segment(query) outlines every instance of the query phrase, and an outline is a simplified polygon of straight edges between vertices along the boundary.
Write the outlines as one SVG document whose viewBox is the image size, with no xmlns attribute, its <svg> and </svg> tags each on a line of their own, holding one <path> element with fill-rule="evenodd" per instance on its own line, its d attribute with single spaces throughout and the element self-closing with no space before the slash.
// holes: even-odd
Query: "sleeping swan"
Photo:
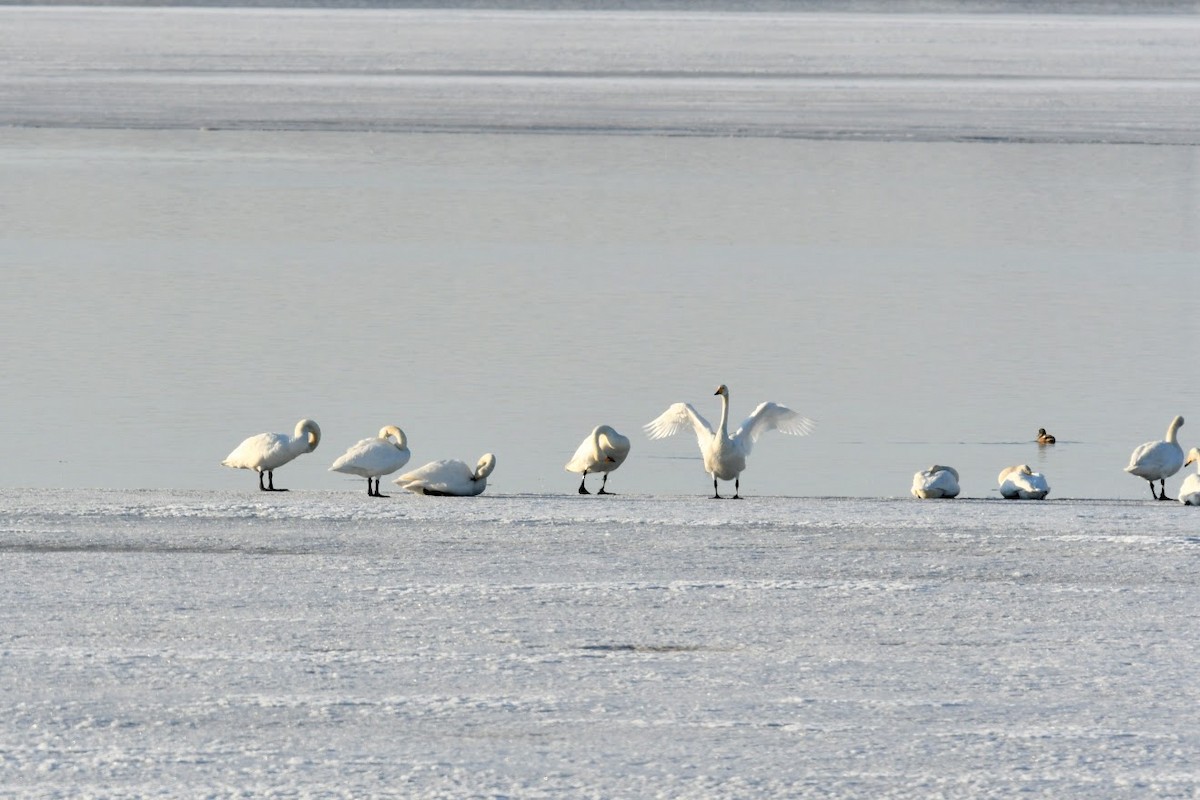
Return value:
<svg viewBox="0 0 1200 800">
<path fill-rule="evenodd" d="M 718 428 L 714 431 L 710 424 L 689 403 L 679 402 L 671 406 L 657 418 L 643 427 L 650 439 L 666 438 L 690 426 L 697 436 L 705 470 L 713 477 L 714 499 L 720 499 L 717 480 L 735 481 L 734 499 L 740 499 L 740 473 L 746 468 L 746 460 L 755 441 L 765 432 L 776 429 L 788 434 L 807 435 L 816 424 L 787 407 L 771 402 L 761 403 L 731 437 L 728 432 L 729 389 L 722 383 L 713 394 L 722 396 L 722 412 Z"/>
<path fill-rule="evenodd" d="M 409 491 L 419 494 L 439 496 L 473 496 L 481 494 L 486 488 L 487 478 L 495 468 L 496 460 L 493 454 L 489 453 L 481 457 L 474 472 L 465 462 L 454 460 L 444 460 L 431 462 L 412 472 L 407 473 L 395 479 L 394 483 Z"/>
<path fill-rule="evenodd" d="M 227 467 L 256 470 L 259 474 L 260 491 L 287 491 L 273 486 L 273 471 L 302 454 L 313 452 L 319 443 L 321 435 L 320 429 L 315 421 L 303 418 L 297 424 L 293 435 L 278 433 L 264 433 L 249 437 L 239 444 L 221 463 Z M 263 473 L 267 475 L 267 485 L 263 484 Z"/>
<path fill-rule="evenodd" d="M 1148 480 L 1154 498 L 1160 500 L 1169 500 L 1165 492 L 1165 478 L 1174 475 L 1184 464 L 1184 453 L 1177 441 L 1177 431 L 1184 423 L 1183 416 L 1176 416 L 1169 425 L 1164 440 L 1147 442 L 1136 448 L 1131 455 L 1130 462 L 1125 471 Z M 1161 494 L 1155 494 L 1154 480 L 1160 480 Z"/>
<path fill-rule="evenodd" d="M 377 437 L 364 439 L 352 446 L 331 465 L 330 471 L 361 476 L 368 480 L 368 495 L 375 497 L 387 497 L 379 492 L 379 482 L 380 476 L 394 472 L 405 465 L 409 461 L 411 454 L 407 446 L 406 434 L 398 426 L 390 425 L 381 429 Z"/>
<path fill-rule="evenodd" d="M 1200 472 L 1193 472 L 1188 474 L 1180 488 L 1178 495 L 1179 502 L 1188 505 L 1200 505 Z M 1197 463 L 1200 470 L 1200 448 L 1193 447 L 1189 450 L 1184 465 Z"/>
<path fill-rule="evenodd" d="M 927 470 L 918 472 L 914 474 L 911 492 L 913 496 L 920 499 L 953 498 L 959 494 L 959 474 L 954 468 L 940 465 L 933 465 Z"/>
<path fill-rule="evenodd" d="M 598 494 L 611 494 L 606 491 L 606 485 L 608 474 L 619 467 L 627 457 L 630 450 L 630 440 L 607 425 L 596 426 L 592 432 L 579 446 L 570 461 L 565 466 L 565 470 L 582 474 L 582 479 L 578 490 L 578 494 L 589 494 L 585 485 L 587 473 L 603 472 L 604 476 Z"/>
<path fill-rule="evenodd" d="M 1000 486 L 999 490 L 1002 496 L 1008 499 L 1029 499 L 1040 500 L 1045 498 L 1051 490 L 1043 474 L 1033 472 L 1029 466 L 1024 464 L 1006 468 L 999 473 L 998 479 Z"/>
</svg>

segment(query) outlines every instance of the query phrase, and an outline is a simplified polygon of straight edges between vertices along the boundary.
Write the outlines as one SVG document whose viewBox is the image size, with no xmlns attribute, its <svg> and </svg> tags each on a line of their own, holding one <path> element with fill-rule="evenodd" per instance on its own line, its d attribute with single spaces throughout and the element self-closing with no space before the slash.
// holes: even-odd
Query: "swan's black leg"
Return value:
<svg viewBox="0 0 1200 800">
<path fill-rule="evenodd" d="M 284 488 L 278 488 L 274 487 L 273 482 L 273 470 L 269 470 L 271 471 L 267 471 L 268 481 L 268 491 L 289 491 Z"/>
<path fill-rule="evenodd" d="M 1160 480 L 1160 493 L 1157 499 L 1162 500 L 1172 500 L 1165 494 L 1165 478 Z M 1151 484 L 1152 488 L 1153 491 L 1153 484 Z"/>
<path fill-rule="evenodd" d="M 261 470 L 259 473 L 259 477 L 260 491 L 267 491 L 267 488 L 263 481 L 264 474 Z M 1151 484 L 1152 490 L 1153 492 L 1153 484 Z"/>
<path fill-rule="evenodd" d="M 585 469 L 582 476 L 581 482 L 578 489 L 578 494 L 590 494 L 585 485 L 587 472 Z"/>
<path fill-rule="evenodd" d="M 606 495 L 613 494 L 606 491 L 606 485 L 608 474 L 609 473 L 605 472 L 602 482 L 602 486 L 598 492 L 598 494 L 602 495 Z"/>
<path fill-rule="evenodd" d="M 714 475 L 713 481 L 714 491 L 714 495 L 711 499 L 722 499 L 719 493 L 717 479 Z"/>
<path fill-rule="evenodd" d="M 740 496 L 740 477 L 735 477 L 735 494 L 732 499 L 743 499 Z"/>
<path fill-rule="evenodd" d="M 1153 480 L 1148 480 L 1151 490 L 1152 494 L 1152 498 L 1156 500 L 1159 499 L 1158 495 L 1155 488 Z"/>
<path fill-rule="evenodd" d="M 390 497 L 387 495 L 383 495 L 380 490 L 380 485 L 381 477 L 377 476 L 375 479 L 374 492 L 373 497 L 384 498 Z"/>
<path fill-rule="evenodd" d="M 374 484 L 371 477 L 367 477 L 368 487 L 368 496 L 372 497 L 377 496 L 378 489 L 377 482 Z"/>
</svg>

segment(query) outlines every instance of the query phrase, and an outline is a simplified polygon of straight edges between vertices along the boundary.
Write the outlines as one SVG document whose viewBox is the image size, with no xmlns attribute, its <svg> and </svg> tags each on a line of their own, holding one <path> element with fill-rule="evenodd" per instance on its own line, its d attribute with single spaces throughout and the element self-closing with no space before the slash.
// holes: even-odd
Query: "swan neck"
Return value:
<svg viewBox="0 0 1200 800">
<path fill-rule="evenodd" d="M 727 436 L 728 432 L 728 422 L 729 402 L 727 392 L 721 394 L 722 400 L 722 411 L 718 431 L 722 437 Z"/>
<path fill-rule="evenodd" d="M 1177 443 L 1177 432 L 1183 421 L 1181 417 L 1176 417 L 1168 427 L 1165 439 L 1168 442 L 1173 443 Z"/>
</svg>

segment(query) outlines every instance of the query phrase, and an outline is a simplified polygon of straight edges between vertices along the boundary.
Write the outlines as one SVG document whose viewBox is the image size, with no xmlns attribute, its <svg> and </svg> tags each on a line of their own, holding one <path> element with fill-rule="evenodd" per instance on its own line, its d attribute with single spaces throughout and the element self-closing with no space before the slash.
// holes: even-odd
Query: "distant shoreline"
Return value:
<svg viewBox="0 0 1200 800">
<path fill-rule="evenodd" d="M 1081 15 L 1200 15 L 1200 0 L 1146 0 L 1142 2 L 1123 0 L 1060 0 L 1053 2 L 1025 0 L 746 0 L 739 2 L 728 0 L 42 0 L 35 2 L 0 0 L 0 6 L 161 7 L 373 9 L 520 10 L 633 11 L 830 12 L 889 13 L 1030 14 Z"/>
</svg>

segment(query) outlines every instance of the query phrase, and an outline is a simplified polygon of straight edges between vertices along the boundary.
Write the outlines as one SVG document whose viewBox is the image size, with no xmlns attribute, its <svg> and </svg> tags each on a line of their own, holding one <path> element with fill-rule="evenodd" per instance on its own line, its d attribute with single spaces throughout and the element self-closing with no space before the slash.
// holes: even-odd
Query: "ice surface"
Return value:
<svg viewBox="0 0 1200 800">
<path fill-rule="evenodd" d="M 698 498 L 498 496 L 451 500 L 405 496 L 373 501 L 359 494 L 2 490 L 0 496 L 0 557 L 5 565 L 0 642 L 0 792 L 23 797 L 180 795 L 222 797 L 642 797 L 835 796 L 843 797 L 1192 796 L 1200 789 L 1196 664 L 1196 514 L 1171 503 L 761 499 L 720 502 Z"/>
</svg>

